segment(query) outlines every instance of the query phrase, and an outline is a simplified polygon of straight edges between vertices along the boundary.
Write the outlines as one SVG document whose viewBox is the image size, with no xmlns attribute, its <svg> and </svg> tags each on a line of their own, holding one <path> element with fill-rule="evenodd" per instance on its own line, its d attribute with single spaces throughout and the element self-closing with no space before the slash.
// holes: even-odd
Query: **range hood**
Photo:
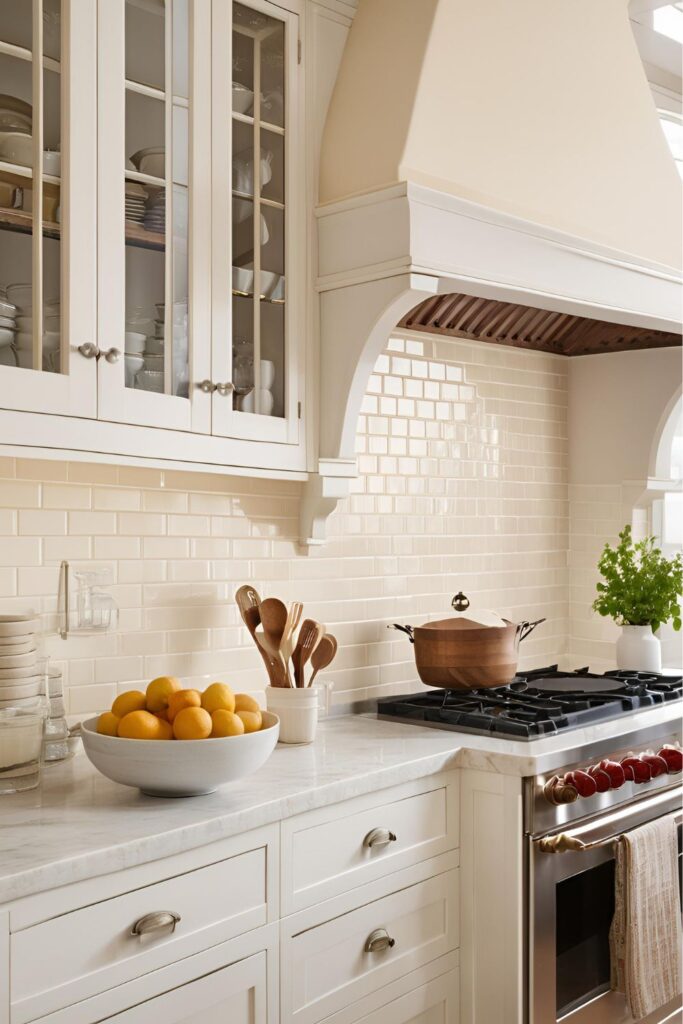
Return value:
<svg viewBox="0 0 683 1024">
<path fill-rule="evenodd" d="M 463 314 L 477 313 L 464 326 L 468 334 L 492 343 L 552 348 L 562 332 L 561 354 L 680 343 L 681 184 L 661 128 L 629 22 L 627 0 L 369 0 L 359 0 L 327 111 L 319 159 L 317 289 L 319 297 L 320 361 L 315 389 L 320 405 L 319 448 L 302 503 L 301 534 L 304 544 L 322 543 L 326 520 L 356 474 L 354 448 L 356 423 L 369 375 L 395 328 L 461 334 Z"/>
</svg>

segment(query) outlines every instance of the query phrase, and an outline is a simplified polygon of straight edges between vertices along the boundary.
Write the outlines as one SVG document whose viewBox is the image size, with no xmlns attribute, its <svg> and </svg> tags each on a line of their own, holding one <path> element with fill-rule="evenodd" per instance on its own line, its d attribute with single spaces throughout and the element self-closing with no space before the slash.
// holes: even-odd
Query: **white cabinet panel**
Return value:
<svg viewBox="0 0 683 1024">
<path fill-rule="evenodd" d="M 399 870 L 458 847 L 458 806 L 456 777 L 452 774 L 447 785 L 424 780 L 302 815 L 283 823 L 283 914 L 290 914 Z"/>
<path fill-rule="evenodd" d="M 0 313 L 4 318 L 0 327 L 0 408 L 85 417 L 96 416 L 96 360 L 83 357 L 78 347 L 96 341 L 96 147 L 96 13 L 91 0 L 63 0 L 61 7 L 43 14 L 41 3 L 3 4 L 0 22 L 0 93 L 11 96 L 20 120 L 14 127 L 22 144 L 0 163 Z"/>
<path fill-rule="evenodd" d="M 285 1022 L 300 1024 L 312 1024 L 426 963 L 456 948 L 458 944 L 458 870 L 453 870 L 390 895 L 290 938 L 284 937 L 283 1004 Z M 390 939 L 392 946 L 370 949 L 369 944 L 374 933 L 379 931 Z"/>
<path fill-rule="evenodd" d="M 266 972 L 266 953 L 261 953 L 246 960 L 222 969 L 107 1019 L 108 1024 L 177 1024 L 260 1024 L 266 1024 L 267 1016 Z"/>
</svg>

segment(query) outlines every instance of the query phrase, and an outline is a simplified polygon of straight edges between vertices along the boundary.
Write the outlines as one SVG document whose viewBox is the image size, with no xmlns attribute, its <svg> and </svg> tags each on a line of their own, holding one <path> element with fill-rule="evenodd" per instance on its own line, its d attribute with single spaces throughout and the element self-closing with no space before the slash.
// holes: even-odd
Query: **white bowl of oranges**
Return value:
<svg viewBox="0 0 683 1024">
<path fill-rule="evenodd" d="M 98 770 L 113 781 L 140 789 L 148 795 L 170 797 L 201 795 L 215 791 L 219 786 L 254 772 L 267 760 L 278 742 L 279 720 L 277 716 L 261 709 L 257 701 L 245 694 L 235 694 L 226 683 L 214 682 L 203 691 L 186 688 L 175 677 L 160 677 L 150 683 L 145 691 L 127 691 L 117 697 L 110 711 L 82 723 L 81 732 L 86 755 Z"/>
</svg>

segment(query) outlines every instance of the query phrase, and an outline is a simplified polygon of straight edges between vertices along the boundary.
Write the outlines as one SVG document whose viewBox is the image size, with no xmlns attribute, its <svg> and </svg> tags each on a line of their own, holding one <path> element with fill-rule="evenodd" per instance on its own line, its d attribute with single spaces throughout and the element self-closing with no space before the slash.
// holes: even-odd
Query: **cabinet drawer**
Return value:
<svg viewBox="0 0 683 1024">
<path fill-rule="evenodd" d="M 283 914 L 288 915 L 355 888 L 385 875 L 455 848 L 458 844 L 457 780 L 453 773 L 436 780 L 424 780 L 300 816 L 283 824 Z"/>
<path fill-rule="evenodd" d="M 284 1024 L 313 1024 L 403 977 L 407 973 L 455 949 L 458 944 L 458 870 L 455 869 L 414 885 L 284 940 L 284 962 L 289 966 L 283 977 Z M 389 948 L 370 950 L 368 946 L 375 931 L 378 948 L 387 935 L 394 942 Z"/>
<path fill-rule="evenodd" d="M 11 934 L 11 996 L 13 1024 L 20 1024 L 114 987 L 267 922 L 266 847 L 262 847 L 43 922 Z M 141 936 L 132 934 L 133 925 L 146 915 L 161 911 L 173 912 L 179 919 L 174 931 L 153 931 Z"/>
<path fill-rule="evenodd" d="M 363 1000 L 353 1008 L 353 1024 L 459 1024 L 459 973 L 457 968 L 406 993 L 376 1007 L 377 997 Z M 335 1015 L 324 1024 L 342 1024 L 342 1015 Z M 344 1023 L 349 1017 L 345 1011 L 343 1017 Z"/>
</svg>

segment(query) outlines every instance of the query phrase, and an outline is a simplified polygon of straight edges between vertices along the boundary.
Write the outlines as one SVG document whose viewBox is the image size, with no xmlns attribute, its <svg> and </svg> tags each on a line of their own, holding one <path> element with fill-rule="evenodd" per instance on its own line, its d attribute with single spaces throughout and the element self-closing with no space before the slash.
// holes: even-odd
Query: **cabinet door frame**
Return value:
<svg viewBox="0 0 683 1024">
<path fill-rule="evenodd" d="M 302 221 L 305 205 L 305 162 L 303 158 L 302 112 L 303 90 L 298 56 L 300 33 L 300 15 L 265 0 L 239 0 L 247 7 L 282 21 L 285 27 L 285 268 L 286 290 L 285 319 L 285 385 L 284 418 L 234 411 L 232 392 L 224 396 L 215 392 L 212 399 L 212 431 L 214 435 L 294 445 L 300 441 L 300 397 L 303 390 L 305 345 L 304 308 L 302 292 L 306 284 L 305 225 Z M 214 380 L 232 382 L 232 42 L 232 4 L 221 0 L 212 0 L 212 163 L 213 171 L 212 212 L 212 370 Z"/>
<path fill-rule="evenodd" d="M 138 390 L 125 386 L 124 336 L 125 330 L 125 229 L 124 225 L 125 113 L 125 0 L 98 0 L 98 343 L 102 353 L 116 347 L 122 356 L 113 364 L 100 357 L 98 368 L 98 418 L 103 420 L 201 433 L 210 432 L 211 396 L 199 389 L 199 382 L 210 377 L 209 329 L 210 323 L 210 168 L 206 154 L 210 152 L 210 90 L 211 0 L 188 0 L 190 27 L 189 221 L 188 238 L 189 358 L 190 398 Z M 167 160 L 171 148 L 167 137 Z"/>
<path fill-rule="evenodd" d="M 60 60 L 61 166 L 61 373 L 54 373 L 0 365 L 0 408 L 93 418 L 97 415 L 96 362 L 83 356 L 78 347 L 95 340 L 96 322 L 96 149 L 97 81 L 96 48 L 97 31 L 96 12 L 91 0 L 63 0 Z M 43 69 L 32 60 L 33 89 L 42 89 Z M 34 243 L 33 275 L 42 271 L 42 259 Z M 42 36 L 42 25 L 39 33 L 34 26 L 33 51 Z M 34 184 L 42 177 L 42 168 L 35 167 Z M 34 19 L 41 6 L 34 3 Z"/>
</svg>

